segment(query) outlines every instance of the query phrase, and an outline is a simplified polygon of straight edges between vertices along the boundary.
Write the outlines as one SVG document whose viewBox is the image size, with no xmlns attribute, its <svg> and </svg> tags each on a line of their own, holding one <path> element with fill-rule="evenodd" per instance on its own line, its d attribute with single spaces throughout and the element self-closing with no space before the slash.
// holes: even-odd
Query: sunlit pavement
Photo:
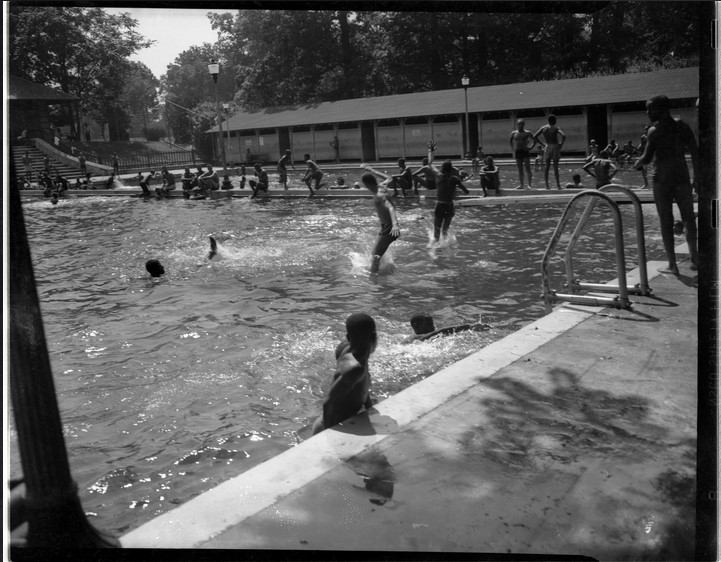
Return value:
<svg viewBox="0 0 721 562">
<path fill-rule="evenodd" d="M 697 297 L 688 261 L 684 261 L 679 278 L 655 273 L 664 262 L 649 262 L 651 297 L 632 296 L 632 310 L 567 305 L 379 404 L 370 412 L 316 436 L 120 538 L 124 546 L 144 548 L 196 548 L 577 554 L 606 560 L 693 559 L 696 429 Z M 629 285 L 638 281 L 636 272 L 629 273 Z"/>
</svg>

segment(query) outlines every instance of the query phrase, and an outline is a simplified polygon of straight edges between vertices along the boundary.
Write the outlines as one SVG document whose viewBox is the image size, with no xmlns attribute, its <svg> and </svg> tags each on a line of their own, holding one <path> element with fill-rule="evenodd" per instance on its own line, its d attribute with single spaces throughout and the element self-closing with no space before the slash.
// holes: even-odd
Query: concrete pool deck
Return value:
<svg viewBox="0 0 721 562">
<path fill-rule="evenodd" d="M 631 310 L 565 304 L 511 335 L 377 404 L 372 410 L 324 432 L 122 536 L 121 545 L 131 548 L 194 548 L 314 551 L 452 552 L 579 555 L 608 560 L 641 559 L 694 559 L 696 419 L 697 297 L 688 261 L 683 261 L 679 278 L 655 273 L 664 262 L 648 262 L 652 296 L 632 296 Z M 628 274 L 629 285 L 638 282 L 637 269 Z"/>
</svg>

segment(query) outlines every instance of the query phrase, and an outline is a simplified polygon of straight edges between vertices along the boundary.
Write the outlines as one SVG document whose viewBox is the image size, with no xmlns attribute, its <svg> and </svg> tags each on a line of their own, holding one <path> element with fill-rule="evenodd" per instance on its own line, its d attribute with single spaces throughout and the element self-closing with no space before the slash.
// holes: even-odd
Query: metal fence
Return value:
<svg viewBox="0 0 721 562">
<path fill-rule="evenodd" d="M 180 168 L 196 164 L 196 155 L 194 150 L 187 151 L 182 149 L 182 151 L 162 152 L 150 152 L 130 154 L 124 154 L 118 157 L 119 169 L 120 173 L 126 173 L 149 170 L 158 170 L 163 166 L 170 168 Z M 113 166 L 112 157 L 106 156 L 97 156 L 97 163 L 111 167 Z"/>
</svg>

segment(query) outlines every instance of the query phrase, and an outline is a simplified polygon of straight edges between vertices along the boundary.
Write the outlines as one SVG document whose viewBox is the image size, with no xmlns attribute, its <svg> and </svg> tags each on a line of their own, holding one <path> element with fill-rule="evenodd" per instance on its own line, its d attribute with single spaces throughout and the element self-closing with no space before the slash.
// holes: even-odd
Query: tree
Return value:
<svg viewBox="0 0 721 562">
<path fill-rule="evenodd" d="M 138 22 L 127 14 L 111 15 L 98 8 L 31 6 L 19 6 L 11 3 L 9 13 L 9 68 L 11 74 L 29 79 L 34 82 L 54 87 L 79 98 L 82 111 L 96 113 L 110 106 L 102 101 L 109 89 L 115 94 L 120 92 L 123 80 L 130 67 L 127 63 L 127 57 L 152 43 L 135 31 Z"/>
<path fill-rule="evenodd" d="M 148 110 L 157 106 L 158 102 L 157 92 L 160 86 L 160 82 L 154 75 L 147 66 L 139 62 L 129 62 L 130 68 L 126 76 L 120 96 L 124 106 L 130 114 L 142 115 L 144 129 L 147 130 L 148 126 L 147 116 Z"/>
</svg>

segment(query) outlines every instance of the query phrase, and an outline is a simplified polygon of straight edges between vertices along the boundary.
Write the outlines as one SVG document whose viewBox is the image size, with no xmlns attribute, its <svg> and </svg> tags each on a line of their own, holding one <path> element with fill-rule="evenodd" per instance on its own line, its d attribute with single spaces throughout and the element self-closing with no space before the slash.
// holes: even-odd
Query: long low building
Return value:
<svg viewBox="0 0 721 562">
<path fill-rule="evenodd" d="M 290 149 L 296 161 L 308 152 L 317 161 L 333 161 L 336 157 L 333 142 L 337 137 L 339 158 L 344 161 L 374 161 L 401 157 L 420 158 L 426 154 L 428 141 L 435 140 L 438 147 L 437 156 L 458 158 L 481 147 L 486 154 L 505 156 L 510 154 L 509 137 L 517 118 L 525 118 L 527 129 L 534 132 L 544 124 L 549 113 L 558 116 L 558 124 L 567 136 L 564 153 L 584 154 L 591 138 L 603 146 L 612 138 L 622 145 L 631 139 L 637 145 L 648 121 L 645 112 L 645 100 L 654 95 L 663 94 L 671 98 L 674 114 L 683 118 L 697 132 L 696 100 L 699 94 L 699 67 L 689 67 L 662 71 L 479 87 L 464 88 L 270 108 L 237 113 L 223 123 L 223 141 L 228 162 L 245 161 L 249 150 L 254 160 L 275 161 L 285 149 Z M 208 131 L 219 149 L 219 130 L 217 126 Z M 469 124 L 466 138 L 466 115 Z"/>
</svg>

